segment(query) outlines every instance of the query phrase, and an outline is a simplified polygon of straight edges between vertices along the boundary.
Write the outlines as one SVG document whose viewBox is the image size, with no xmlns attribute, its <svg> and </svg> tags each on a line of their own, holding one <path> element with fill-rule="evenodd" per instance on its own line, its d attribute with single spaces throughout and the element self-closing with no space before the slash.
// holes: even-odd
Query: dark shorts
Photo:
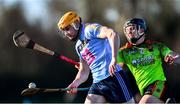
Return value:
<svg viewBox="0 0 180 104">
<path fill-rule="evenodd" d="M 104 96 L 107 101 L 111 103 L 121 103 L 129 101 L 131 98 L 132 100 L 132 95 L 128 86 L 128 85 L 125 74 L 123 71 L 119 71 L 121 72 L 116 72 L 115 76 L 111 77 L 111 76 L 97 83 L 93 83 L 91 86 L 89 91 L 88 94 L 93 94 L 100 95 Z"/>
</svg>

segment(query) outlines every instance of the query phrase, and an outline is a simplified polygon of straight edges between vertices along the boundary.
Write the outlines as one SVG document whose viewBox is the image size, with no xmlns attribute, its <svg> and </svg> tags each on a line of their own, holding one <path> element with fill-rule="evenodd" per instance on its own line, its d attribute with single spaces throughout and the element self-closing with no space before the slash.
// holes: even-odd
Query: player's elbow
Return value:
<svg viewBox="0 0 180 104">
<path fill-rule="evenodd" d="M 108 34 L 108 38 L 119 38 L 119 37 L 114 30 L 110 29 L 109 29 L 107 33 Z"/>
</svg>

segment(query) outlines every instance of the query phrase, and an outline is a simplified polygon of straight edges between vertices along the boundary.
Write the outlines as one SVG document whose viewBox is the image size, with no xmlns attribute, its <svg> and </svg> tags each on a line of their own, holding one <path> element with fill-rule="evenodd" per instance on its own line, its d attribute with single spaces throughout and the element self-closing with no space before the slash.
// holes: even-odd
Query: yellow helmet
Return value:
<svg viewBox="0 0 180 104">
<path fill-rule="evenodd" d="M 57 25 L 58 25 L 59 29 L 63 29 L 70 25 L 77 20 L 80 21 L 80 17 L 77 15 L 78 14 L 72 11 L 70 11 L 66 13 L 62 16 Z"/>
</svg>

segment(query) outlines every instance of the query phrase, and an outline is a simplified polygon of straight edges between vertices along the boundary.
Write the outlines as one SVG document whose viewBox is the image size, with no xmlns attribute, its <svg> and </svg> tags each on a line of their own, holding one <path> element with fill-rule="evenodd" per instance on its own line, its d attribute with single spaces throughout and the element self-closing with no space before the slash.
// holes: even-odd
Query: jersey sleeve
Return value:
<svg viewBox="0 0 180 104">
<path fill-rule="evenodd" d="M 119 49 L 118 52 L 117 59 L 117 63 L 121 63 L 122 61 L 124 63 L 125 62 L 123 56 L 123 51 Z"/>
<path fill-rule="evenodd" d="M 165 45 L 161 43 L 159 44 L 160 46 L 160 51 L 162 56 L 164 57 L 171 52 L 173 51 L 171 50 Z"/>
<path fill-rule="evenodd" d="M 97 38 L 98 34 L 99 36 L 100 30 L 101 25 L 94 23 L 95 24 L 90 24 L 86 25 L 85 32 L 86 38 L 88 39 Z"/>
</svg>

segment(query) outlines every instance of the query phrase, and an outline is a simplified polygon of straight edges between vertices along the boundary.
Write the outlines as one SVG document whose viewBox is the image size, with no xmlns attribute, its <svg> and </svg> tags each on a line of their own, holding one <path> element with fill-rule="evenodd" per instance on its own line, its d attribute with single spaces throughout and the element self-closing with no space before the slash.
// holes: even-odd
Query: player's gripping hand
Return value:
<svg viewBox="0 0 180 104">
<path fill-rule="evenodd" d="M 175 53 L 176 52 L 173 52 L 169 53 L 169 54 L 165 56 L 164 61 L 170 64 L 173 64 L 176 59 L 179 58 L 179 54 Z"/>
<path fill-rule="evenodd" d="M 72 94 L 76 94 L 77 92 L 77 87 L 76 83 L 72 82 L 67 88 L 70 88 L 72 90 L 68 90 L 67 93 Z"/>
<path fill-rule="evenodd" d="M 79 70 L 80 66 L 79 65 L 75 65 L 75 68 Z M 81 63 L 79 62 L 78 62 L 79 64 Z"/>
<path fill-rule="evenodd" d="M 174 60 L 173 56 L 169 55 L 167 55 L 164 60 L 166 62 L 170 64 L 173 64 Z"/>
</svg>

